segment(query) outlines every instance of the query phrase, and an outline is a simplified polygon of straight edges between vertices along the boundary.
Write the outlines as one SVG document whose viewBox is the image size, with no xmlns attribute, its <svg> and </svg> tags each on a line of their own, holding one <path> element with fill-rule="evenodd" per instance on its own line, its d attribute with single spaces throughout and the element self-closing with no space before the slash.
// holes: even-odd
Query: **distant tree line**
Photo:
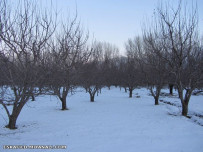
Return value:
<svg viewBox="0 0 203 152">
<path fill-rule="evenodd" d="M 180 2 L 177 9 L 161 6 L 157 8 L 154 20 L 152 26 L 144 28 L 142 36 L 138 36 L 133 39 L 129 39 L 126 43 L 126 57 L 120 56 L 118 48 L 110 43 L 95 41 L 89 45 L 88 39 L 90 34 L 84 30 L 77 18 L 77 14 L 72 18 L 67 19 L 67 22 L 64 21 L 58 22 L 57 17 L 57 13 L 47 11 L 40 11 L 35 3 L 25 0 L 15 9 L 12 9 L 6 0 L 0 1 L 0 96 L 0 103 L 4 108 L 8 116 L 9 122 L 7 127 L 11 129 L 15 129 L 17 119 L 23 107 L 30 99 L 43 94 L 54 95 L 61 101 L 62 110 L 67 110 L 67 98 L 68 94 L 73 93 L 77 87 L 83 87 L 90 96 L 90 101 L 94 102 L 96 94 L 100 92 L 103 87 L 107 87 L 116 86 L 125 88 L 129 93 L 129 97 L 133 97 L 133 90 L 141 86 L 148 87 L 155 101 L 155 105 L 159 105 L 159 98 L 161 90 L 164 86 L 169 85 L 171 95 L 174 86 L 176 87 L 182 104 L 182 115 L 187 116 L 188 110 L 188 104 L 193 91 L 198 88 L 201 89 L 203 85 L 203 46 L 198 34 L 196 8 L 192 9 L 191 13 L 186 13 Z M 7 106 L 12 106 L 11 111 Z"/>
</svg>

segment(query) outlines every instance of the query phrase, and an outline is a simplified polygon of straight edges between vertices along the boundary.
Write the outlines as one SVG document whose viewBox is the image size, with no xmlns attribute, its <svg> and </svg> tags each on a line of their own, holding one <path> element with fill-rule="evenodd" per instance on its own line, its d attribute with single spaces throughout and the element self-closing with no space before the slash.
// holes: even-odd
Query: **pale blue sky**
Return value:
<svg viewBox="0 0 203 152">
<path fill-rule="evenodd" d="M 51 2 L 63 15 L 62 16 L 65 20 L 69 12 L 69 15 L 73 15 L 77 7 L 78 16 L 83 26 L 88 29 L 91 37 L 94 35 L 94 38 L 99 41 L 106 41 L 114 44 L 119 47 L 121 53 L 124 54 L 124 43 L 130 38 L 134 37 L 134 36 L 142 33 L 141 31 L 143 22 L 151 19 L 155 8 L 156 8 L 161 1 L 168 1 L 166 0 L 36 0 L 42 7 L 49 7 Z M 197 3 L 198 7 L 199 20 L 199 24 L 201 35 L 203 35 L 203 0 L 192 0 Z M 187 2 L 189 4 L 193 1 L 191 0 L 183 0 L 183 2 Z M 173 2 L 178 2 L 178 0 L 169 0 Z"/>
<path fill-rule="evenodd" d="M 56 3 L 58 9 L 66 11 L 67 8 L 70 13 L 74 13 L 77 6 L 78 15 L 84 27 L 89 29 L 90 36 L 94 36 L 95 39 L 99 41 L 106 41 L 116 45 L 120 49 L 120 53 L 124 54 L 124 44 L 129 38 L 133 37 L 138 34 L 141 34 L 141 24 L 143 23 L 143 19 L 150 18 L 157 3 L 156 1 L 152 0 L 56 0 L 56 2 L 52 0 L 53 4 Z"/>
</svg>

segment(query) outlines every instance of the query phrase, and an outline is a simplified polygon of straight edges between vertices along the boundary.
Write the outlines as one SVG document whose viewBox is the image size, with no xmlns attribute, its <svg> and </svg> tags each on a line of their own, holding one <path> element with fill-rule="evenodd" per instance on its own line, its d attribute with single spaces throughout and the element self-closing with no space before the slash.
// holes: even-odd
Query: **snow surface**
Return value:
<svg viewBox="0 0 203 152">
<path fill-rule="evenodd" d="M 162 103 L 155 107 L 153 98 L 149 95 L 149 91 L 144 88 L 134 90 L 133 98 L 128 98 L 128 94 L 118 88 L 113 88 L 112 86 L 111 90 L 106 89 L 102 89 L 102 93 L 95 97 L 96 102 L 92 103 L 89 100 L 89 95 L 80 89 L 78 89 L 77 93 L 67 98 L 67 103 L 69 110 L 65 111 L 60 111 L 61 103 L 55 97 L 45 96 L 37 97 L 35 102 L 30 101 L 26 104 L 21 113 L 17 121 L 18 130 L 10 130 L 3 127 L 9 122 L 4 111 L 0 105 L 0 152 L 9 152 L 7 151 L 20 152 L 24 151 L 33 152 L 49 151 L 64 152 L 148 152 L 203 152 L 203 127 L 199 125 L 192 120 L 181 116 L 181 108 Z M 47 150 L 31 149 L 21 150 L 23 149 L 11 150 L 3 149 L 3 145 L 67 145 L 67 149 Z M 194 112 L 203 113 L 203 96 L 192 96 L 189 107 L 189 111 L 190 113 Z M 180 103 L 179 99 L 175 96 L 171 97 L 160 97 L 164 100 Z M 170 113 L 174 113 L 177 115 L 170 115 Z"/>
</svg>

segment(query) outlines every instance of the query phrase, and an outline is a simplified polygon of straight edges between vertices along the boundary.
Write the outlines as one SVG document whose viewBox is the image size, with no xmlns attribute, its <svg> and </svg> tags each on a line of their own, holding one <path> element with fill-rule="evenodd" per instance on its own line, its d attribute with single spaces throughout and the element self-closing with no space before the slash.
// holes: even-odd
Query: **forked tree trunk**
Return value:
<svg viewBox="0 0 203 152">
<path fill-rule="evenodd" d="M 154 93 L 153 88 L 154 87 L 150 87 L 150 91 L 152 95 L 153 96 L 155 101 L 155 105 L 159 105 L 159 98 L 161 90 L 162 87 L 160 86 L 156 86 L 156 90 Z"/>
<path fill-rule="evenodd" d="M 188 112 L 188 106 L 190 99 L 191 96 L 194 89 L 193 88 L 191 89 L 186 90 L 186 92 L 183 99 L 183 90 L 179 89 L 178 91 L 179 93 L 179 97 L 181 101 L 182 107 L 182 114 L 183 116 L 187 116 Z"/>
<path fill-rule="evenodd" d="M 66 97 L 62 97 L 64 98 L 60 98 L 60 100 L 62 104 L 62 109 L 60 110 L 68 110 L 66 103 Z"/>
<path fill-rule="evenodd" d="M 88 88 L 88 92 L 90 96 L 90 102 L 94 102 L 95 100 L 94 99 L 97 92 L 97 97 L 100 90 L 101 93 L 101 87 L 100 89 L 96 88 L 90 88 L 92 87 Z"/>
<path fill-rule="evenodd" d="M 64 87 L 61 89 L 63 89 L 61 93 L 60 94 L 60 90 L 57 95 L 60 100 L 62 104 L 62 106 L 61 110 L 68 110 L 66 103 L 66 99 L 68 94 L 69 88 Z"/>
</svg>

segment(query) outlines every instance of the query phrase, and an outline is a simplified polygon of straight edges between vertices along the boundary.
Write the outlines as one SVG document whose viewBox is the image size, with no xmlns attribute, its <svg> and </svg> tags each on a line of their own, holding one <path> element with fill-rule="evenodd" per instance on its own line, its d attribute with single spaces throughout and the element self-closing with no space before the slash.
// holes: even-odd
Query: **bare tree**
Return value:
<svg viewBox="0 0 203 152">
<path fill-rule="evenodd" d="M 140 85 L 142 85 L 143 80 L 142 78 L 140 69 L 137 58 L 138 58 L 138 53 L 140 50 L 142 46 L 141 42 L 139 37 L 138 37 L 134 39 L 129 39 L 127 43 L 126 42 L 127 59 L 123 71 L 124 69 L 123 74 L 124 82 L 125 86 L 129 89 L 129 96 L 131 99 L 133 91 L 133 90 Z"/>
<path fill-rule="evenodd" d="M 105 83 L 104 71 L 102 67 L 103 61 L 103 55 L 104 51 L 103 48 L 103 44 L 100 42 L 95 42 L 92 44 L 91 51 L 91 55 L 88 62 L 85 64 L 83 66 L 80 72 L 80 83 L 86 90 L 89 93 L 90 97 L 90 101 L 93 102 L 95 101 L 95 94 L 100 90 L 101 90 Z"/>
<path fill-rule="evenodd" d="M 139 58 L 139 63 L 141 64 L 142 72 L 144 73 L 145 77 L 146 84 L 149 86 L 149 89 L 155 101 L 155 105 L 158 105 L 159 103 L 159 98 L 161 91 L 161 90 L 163 87 L 167 82 L 168 75 L 167 70 L 167 65 L 165 61 L 161 57 L 156 55 L 156 54 L 153 52 L 162 50 L 162 45 L 161 47 L 160 43 L 155 40 L 148 39 L 148 37 L 145 37 L 144 41 L 144 45 L 145 53 L 144 51 L 141 58 Z"/>
<path fill-rule="evenodd" d="M 89 94 L 90 96 L 90 101 L 93 102 L 95 101 L 95 96 L 98 91 L 103 87 L 103 83 L 104 81 L 102 77 L 102 72 L 100 68 L 99 67 L 96 62 L 90 62 L 92 63 L 88 63 L 83 66 L 83 71 L 81 75 L 82 76 L 81 79 L 82 83 L 81 83 L 82 85 Z"/>
<path fill-rule="evenodd" d="M 114 66 L 116 57 L 118 57 L 118 51 L 117 47 L 109 43 L 103 42 L 98 42 L 96 41 L 92 44 L 91 49 L 91 54 L 88 62 L 86 64 L 85 63 L 81 69 L 80 74 L 81 72 L 80 79 L 80 83 L 86 90 L 89 93 L 91 102 L 94 102 L 95 94 L 101 91 L 102 87 L 107 86 L 110 88 L 110 86 L 114 83 L 113 80 L 114 79 L 113 77 L 115 73 L 112 73 L 113 67 L 115 70 L 115 67 Z"/>
<path fill-rule="evenodd" d="M 77 76 L 77 70 L 79 65 L 82 64 L 87 61 L 90 54 L 90 50 L 86 47 L 86 43 L 88 38 L 88 34 L 84 33 L 84 32 L 81 28 L 80 24 L 77 20 L 77 14 L 74 19 L 70 21 L 66 24 L 62 24 L 59 31 L 60 31 L 56 36 L 50 43 L 50 51 L 51 49 L 49 62 L 50 72 L 49 86 L 52 91 L 52 94 L 56 95 L 60 100 L 62 104 L 62 110 L 67 110 L 66 100 L 68 93 L 72 92 L 76 86 Z"/>
<path fill-rule="evenodd" d="M 1 73 L 4 80 L 4 85 L 9 86 L 9 98 L 6 100 L 2 99 L 1 102 L 7 113 L 9 120 L 7 127 L 11 129 L 15 129 L 17 119 L 23 107 L 27 102 L 32 95 L 38 95 L 40 92 L 39 86 L 43 86 L 43 84 L 39 84 L 44 80 L 43 74 L 42 59 L 42 53 L 46 45 L 47 40 L 51 37 L 55 29 L 55 24 L 51 15 L 39 11 L 37 5 L 25 0 L 23 3 L 19 2 L 17 9 L 10 9 L 7 5 L 7 1 L 4 1 L 3 6 L 1 6 L 2 12 L 3 12 L 0 17 L 1 32 L 0 35 L 1 42 L 1 46 L 2 53 L 6 56 L 7 60 L 1 60 Z M 13 105 L 12 111 L 8 111 L 7 105 Z"/>
<path fill-rule="evenodd" d="M 106 86 L 110 89 L 111 84 L 112 85 L 116 85 L 117 83 L 117 71 L 118 65 L 116 65 L 119 58 L 119 50 L 116 46 L 106 42 L 105 42 L 103 43 L 102 44 L 103 52 L 103 56 L 102 67 L 103 75 L 101 75 L 105 78 L 104 82 L 105 86 Z"/>
<path fill-rule="evenodd" d="M 177 8 L 172 7 L 170 4 L 163 6 L 158 7 L 155 15 L 156 19 L 157 19 L 153 30 L 149 30 L 147 34 L 148 37 L 152 37 L 158 39 L 161 43 L 163 49 L 161 50 L 155 51 L 155 53 L 167 62 L 168 66 L 169 73 L 174 75 L 175 80 L 175 84 L 178 90 L 179 97 L 181 101 L 182 107 L 182 115 L 187 117 L 188 111 L 188 104 L 193 91 L 198 85 L 202 80 L 202 74 L 203 74 L 201 65 L 202 63 L 202 57 L 201 59 L 202 50 L 200 46 L 197 29 L 198 20 L 197 15 L 197 9 L 193 6 L 190 10 L 185 6 L 184 8 L 180 0 Z"/>
</svg>

